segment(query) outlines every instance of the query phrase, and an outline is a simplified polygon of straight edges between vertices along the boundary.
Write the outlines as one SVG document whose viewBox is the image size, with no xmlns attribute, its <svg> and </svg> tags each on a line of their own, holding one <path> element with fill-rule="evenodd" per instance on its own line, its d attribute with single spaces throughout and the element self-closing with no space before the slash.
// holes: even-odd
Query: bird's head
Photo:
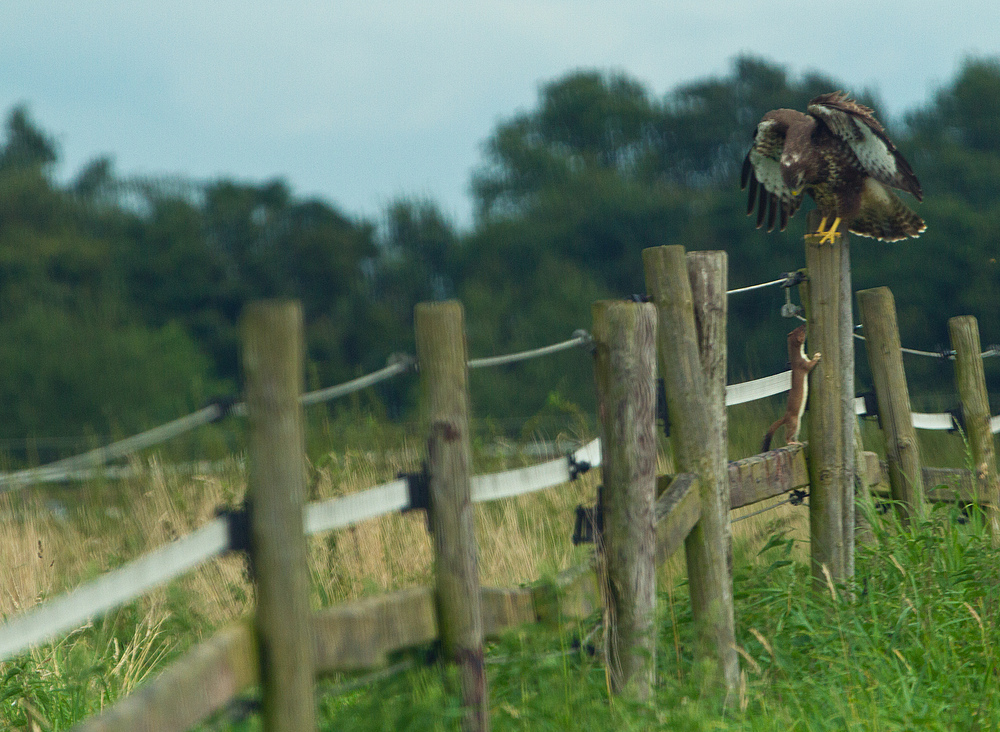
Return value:
<svg viewBox="0 0 1000 732">
<path fill-rule="evenodd" d="M 798 160 L 791 160 L 787 164 L 783 161 L 781 167 L 781 171 L 784 183 L 790 190 L 793 196 L 798 196 L 802 194 L 806 186 L 807 180 L 807 168 Z"/>
</svg>

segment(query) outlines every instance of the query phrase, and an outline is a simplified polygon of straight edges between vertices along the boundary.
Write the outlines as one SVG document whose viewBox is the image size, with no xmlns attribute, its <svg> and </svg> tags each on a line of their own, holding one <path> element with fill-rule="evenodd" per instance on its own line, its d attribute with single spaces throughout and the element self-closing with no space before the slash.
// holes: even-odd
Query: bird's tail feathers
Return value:
<svg viewBox="0 0 1000 732">
<path fill-rule="evenodd" d="M 927 227 L 922 218 L 908 208 L 900 198 L 886 186 L 869 179 L 862 194 L 861 201 L 861 208 L 858 214 L 851 222 L 849 229 L 852 233 L 886 241 L 896 241 L 911 237 L 918 237 Z"/>
</svg>

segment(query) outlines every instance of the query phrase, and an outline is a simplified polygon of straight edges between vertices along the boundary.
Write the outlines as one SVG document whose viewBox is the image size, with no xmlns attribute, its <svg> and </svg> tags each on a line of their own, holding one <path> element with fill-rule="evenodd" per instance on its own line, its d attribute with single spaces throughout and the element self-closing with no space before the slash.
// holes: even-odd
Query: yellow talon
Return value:
<svg viewBox="0 0 1000 732">
<path fill-rule="evenodd" d="M 817 233 L 822 235 L 819 244 L 829 243 L 833 244 L 838 233 L 838 228 L 841 221 L 841 217 L 836 217 L 829 230 L 824 230 L 827 217 L 823 217 L 818 228 Z"/>
</svg>

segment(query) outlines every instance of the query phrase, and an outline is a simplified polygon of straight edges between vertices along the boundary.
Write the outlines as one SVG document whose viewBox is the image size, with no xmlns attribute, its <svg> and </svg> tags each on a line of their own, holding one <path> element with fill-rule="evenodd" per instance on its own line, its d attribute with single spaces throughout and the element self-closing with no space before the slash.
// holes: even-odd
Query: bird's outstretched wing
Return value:
<svg viewBox="0 0 1000 732">
<path fill-rule="evenodd" d="M 781 232 L 786 228 L 788 220 L 798 209 L 801 204 L 801 196 L 795 196 L 785 183 L 780 170 L 780 161 L 788 125 L 775 111 L 766 115 L 758 125 L 754 141 L 744 160 L 741 176 L 741 189 L 749 188 L 747 211 L 748 216 L 757 210 L 756 227 L 761 228 L 767 220 L 767 231 L 772 231 L 777 223 Z"/>
<path fill-rule="evenodd" d="M 822 122 L 836 136 L 847 144 L 866 173 L 882 184 L 906 191 L 922 201 L 922 189 L 911 167 L 886 134 L 882 126 L 875 118 L 871 109 L 852 100 L 842 92 L 833 92 L 814 98 L 807 107 L 808 113 Z"/>
</svg>

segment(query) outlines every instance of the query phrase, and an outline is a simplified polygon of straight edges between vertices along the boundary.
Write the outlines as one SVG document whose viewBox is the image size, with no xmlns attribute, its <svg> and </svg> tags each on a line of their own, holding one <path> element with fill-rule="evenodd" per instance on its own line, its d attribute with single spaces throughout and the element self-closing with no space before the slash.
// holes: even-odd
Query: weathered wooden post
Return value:
<svg viewBox="0 0 1000 732">
<path fill-rule="evenodd" d="M 882 430 L 885 438 L 891 493 L 899 508 L 903 521 L 923 514 L 924 491 L 918 441 L 912 419 L 911 408 L 903 362 L 893 295 L 887 286 L 857 292 L 860 317 L 866 342 L 866 349 L 871 370 Z"/>
<path fill-rule="evenodd" d="M 711 453 L 718 474 L 725 477 L 718 483 L 719 501 L 722 506 L 730 506 L 730 493 L 728 481 L 728 418 L 725 401 L 726 397 L 727 369 L 728 258 L 725 251 L 698 251 L 687 253 L 686 257 L 699 344 L 699 354 L 704 376 L 705 402 L 709 416 L 710 438 L 707 446 Z M 731 573 L 732 561 L 730 512 L 724 510 L 720 529 L 727 551 L 727 564 Z"/>
<path fill-rule="evenodd" d="M 314 730 L 315 726 L 314 689 L 314 650 L 309 599 L 309 578 L 303 520 L 306 481 L 303 422 L 299 400 L 303 379 L 303 331 L 301 307 L 294 301 L 268 301 L 249 304 L 245 311 L 242 324 L 246 401 L 249 420 L 249 458 L 248 501 L 251 531 L 250 552 L 256 580 L 256 608 L 255 625 L 260 649 L 264 730 L 271 732 Z"/>
<path fill-rule="evenodd" d="M 841 232 L 835 235 L 834 242 L 821 244 L 822 235 L 810 233 L 805 235 L 805 252 L 808 275 L 808 298 L 807 313 L 810 350 L 822 352 L 822 359 L 809 376 L 808 442 L 810 485 L 810 526 L 812 569 L 815 586 L 825 586 L 824 565 L 836 581 L 846 579 L 853 571 L 854 527 L 854 481 L 853 338 L 853 319 L 851 312 L 849 258 L 849 238 Z M 818 225 L 818 212 L 813 211 L 808 218 L 809 231 L 814 232 Z"/>
<path fill-rule="evenodd" d="M 445 659 L 458 667 L 462 697 L 465 708 L 464 730 L 489 730 L 488 702 L 484 664 L 482 615 L 473 507 L 471 499 L 471 452 L 469 426 L 468 358 L 462 305 L 455 301 L 418 304 L 415 309 L 416 352 L 429 421 L 428 460 L 430 479 L 430 522 L 433 532 L 439 630 Z"/>
<path fill-rule="evenodd" d="M 981 500 L 987 504 L 986 511 L 993 544 L 1000 545 L 1000 486 L 997 473 L 992 432 L 990 428 L 990 413 L 983 366 L 978 322 L 974 316 L 961 316 L 948 319 L 949 333 L 952 347 L 955 352 L 955 378 L 961 401 L 967 439 L 972 456 L 974 469 L 974 490 L 978 487 Z"/>
<path fill-rule="evenodd" d="M 865 458 L 861 430 L 857 420 L 855 420 L 854 437 L 854 444 L 856 467 L 856 491 L 855 498 L 858 503 L 862 503 L 870 509 L 874 508 L 870 487 L 873 482 L 873 478 L 868 462 Z M 869 544 L 873 541 L 874 536 L 870 522 L 863 512 L 855 511 L 855 544 Z"/>
<path fill-rule="evenodd" d="M 700 351 L 691 286 L 683 245 L 648 248 L 643 253 L 647 291 L 653 298 L 658 317 L 658 349 L 662 375 L 664 379 L 673 448 L 679 471 L 698 475 L 702 517 L 685 542 L 692 608 L 697 627 L 699 658 L 713 661 L 720 681 L 730 690 L 739 683 L 739 668 L 735 646 L 734 616 L 730 560 L 728 473 L 720 472 L 716 454 L 711 447 L 713 436 L 712 420 L 719 418 L 709 410 L 705 371 Z"/>
<path fill-rule="evenodd" d="M 840 407 L 842 417 L 841 430 L 841 439 L 843 447 L 843 487 L 842 516 L 845 578 L 853 578 L 855 573 L 856 509 L 859 455 L 855 452 L 855 434 L 858 430 L 858 420 L 855 410 L 855 356 L 853 296 L 850 254 L 850 239 L 846 229 L 842 237 L 843 245 L 840 259 L 839 334 L 841 361 L 841 376 Z"/>
<path fill-rule="evenodd" d="M 595 349 L 595 374 L 602 453 L 603 490 L 602 495 L 603 524 L 601 550 L 609 619 L 606 654 L 613 692 L 624 692 L 640 700 L 649 699 L 654 681 L 656 637 L 655 609 L 656 597 L 655 572 L 656 534 L 655 510 L 656 490 L 655 380 L 656 370 L 656 313 L 652 304 L 601 300 L 593 305 L 593 334 Z"/>
</svg>

